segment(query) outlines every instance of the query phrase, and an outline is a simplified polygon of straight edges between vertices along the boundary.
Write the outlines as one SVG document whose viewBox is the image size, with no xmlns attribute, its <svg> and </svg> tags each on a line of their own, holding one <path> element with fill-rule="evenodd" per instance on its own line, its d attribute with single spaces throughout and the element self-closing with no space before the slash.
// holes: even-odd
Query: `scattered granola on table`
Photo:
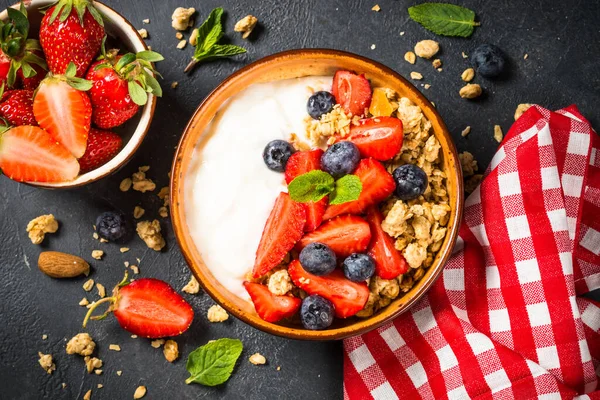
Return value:
<svg viewBox="0 0 600 400">
<path fill-rule="evenodd" d="M 182 291 L 189 294 L 195 294 L 199 293 L 200 289 L 200 286 L 194 275 L 190 275 L 190 280 L 182 289 Z"/>
<path fill-rule="evenodd" d="M 193 26 L 193 19 L 191 18 L 196 11 L 194 8 L 189 8 L 179 7 L 174 10 L 172 17 L 172 27 L 179 31 L 186 31 L 189 27 Z"/>
<path fill-rule="evenodd" d="M 499 143 L 501 143 L 504 135 L 502 129 L 500 125 L 495 125 L 494 128 L 494 139 Z"/>
<path fill-rule="evenodd" d="M 474 78 L 475 74 L 475 70 L 472 68 L 467 68 L 461 75 L 461 79 L 466 82 L 471 82 Z"/>
<path fill-rule="evenodd" d="M 258 20 L 255 16 L 251 15 L 247 15 L 247 16 L 243 18 L 236 23 L 234 27 L 234 32 L 242 32 L 242 38 L 244 39 L 248 38 L 257 24 Z"/>
<path fill-rule="evenodd" d="M 139 29 L 138 32 L 141 38 L 144 39 L 148 38 L 148 31 L 146 29 L 142 28 L 143 29 Z"/>
<path fill-rule="evenodd" d="M 56 370 L 56 366 L 54 362 L 53 361 L 53 356 L 50 354 L 44 354 L 40 352 L 38 352 L 39 359 L 38 361 L 40 365 L 48 374 L 52 374 L 52 372 Z"/>
<path fill-rule="evenodd" d="M 515 121 L 526 111 L 532 106 L 533 106 L 533 104 L 527 103 L 523 103 L 518 105 L 515 111 L 514 118 Z"/>
<path fill-rule="evenodd" d="M 79 333 L 69 340 L 66 346 L 66 350 L 67 354 L 78 354 L 84 356 L 90 356 L 93 352 L 95 348 L 96 344 L 88 333 Z"/>
<path fill-rule="evenodd" d="M 147 391 L 146 387 L 144 386 L 138 386 L 135 391 L 133 397 L 134 400 L 140 399 L 144 397 L 146 395 Z"/>
<path fill-rule="evenodd" d="M 84 290 L 88 292 L 91 291 L 94 285 L 94 281 L 93 279 L 89 279 L 82 286 Z"/>
<path fill-rule="evenodd" d="M 120 191 L 125 192 L 129 191 L 132 185 L 132 179 L 130 178 L 126 178 L 122 180 L 119 186 Z"/>
<path fill-rule="evenodd" d="M 83 399 L 84 400 L 91 400 L 92 391 L 91 389 L 89 390 L 84 394 Z"/>
<path fill-rule="evenodd" d="M 416 62 L 416 56 L 414 52 L 410 51 L 409 51 L 405 53 L 404 57 L 405 61 L 406 61 L 411 64 L 415 64 Z"/>
<path fill-rule="evenodd" d="M 463 137 L 465 137 L 471 132 L 471 128 L 470 126 L 466 126 L 468 127 L 465 127 L 461 133 L 462 138 Z"/>
<path fill-rule="evenodd" d="M 121 350 L 120 346 L 117 344 L 109 344 L 109 350 L 120 352 Z"/>
<path fill-rule="evenodd" d="M 89 356 L 85 356 L 84 359 L 84 364 L 85 362 L 87 372 L 91 374 L 92 373 L 103 366 L 103 361 L 98 358 Z"/>
<path fill-rule="evenodd" d="M 93 250 L 91 255 L 92 257 L 93 258 L 97 260 L 101 260 L 104 254 L 104 251 L 100 250 Z"/>
<path fill-rule="evenodd" d="M 151 168 L 148 166 L 139 167 L 138 171 L 132 175 L 132 185 L 134 190 L 144 193 L 147 191 L 151 191 L 155 190 L 156 186 L 154 182 L 146 177 L 146 172 Z"/>
<path fill-rule="evenodd" d="M 439 44 L 432 40 L 425 40 L 418 42 L 415 46 L 414 51 L 416 55 L 422 58 L 429 59 L 436 55 L 439 51 Z"/>
<path fill-rule="evenodd" d="M 266 364 L 266 360 L 267 361 L 265 357 L 259 353 L 255 353 L 249 357 L 249 362 L 255 365 L 262 365 Z"/>
<path fill-rule="evenodd" d="M 151 221 L 144 221 L 138 222 L 136 230 L 139 236 L 146 244 L 150 248 L 156 251 L 161 251 L 166 244 L 161 233 L 160 221 L 156 220 Z"/>
<path fill-rule="evenodd" d="M 165 339 L 157 339 L 152 341 L 151 342 L 151 346 L 154 348 L 159 348 L 165 343 Z"/>
<path fill-rule="evenodd" d="M 174 340 L 168 339 L 165 343 L 163 347 L 163 354 L 165 358 L 168 362 L 173 362 L 179 357 L 178 344 Z"/>
<path fill-rule="evenodd" d="M 482 89 L 480 85 L 478 84 L 471 84 L 469 83 L 461 88 L 459 92 L 460 97 L 468 99 L 473 99 L 479 97 L 482 93 Z"/>
<path fill-rule="evenodd" d="M 410 73 L 410 77 L 413 79 L 417 80 L 421 80 L 423 79 L 423 75 L 421 73 L 413 71 L 413 72 Z"/>
<path fill-rule="evenodd" d="M 59 225 L 52 213 L 46 215 L 42 215 L 30 221 L 27 226 L 26 230 L 30 239 L 33 244 L 40 244 L 43 242 L 46 233 L 55 233 L 58 229 Z"/>
<path fill-rule="evenodd" d="M 207 317 L 210 322 L 222 322 L 226 321 L 229 317 L 227 311 L 220 306 L 218 305 L 214 305 L 209 308 L 209 309 L 207 313 Z"/>
</svg>

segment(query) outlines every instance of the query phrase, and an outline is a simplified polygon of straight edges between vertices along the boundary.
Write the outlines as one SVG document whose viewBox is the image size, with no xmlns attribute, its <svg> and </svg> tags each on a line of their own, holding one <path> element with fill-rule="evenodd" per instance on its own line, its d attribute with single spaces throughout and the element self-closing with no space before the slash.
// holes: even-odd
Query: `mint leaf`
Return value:
<svg viewBox="0 0 600 400">
<path fill-rule="evenodd" d="M 335 190 L 331 194 L 329 198 L 329 204 L 333 205 L 342 204 L 348 202 L 354 201 L 358 199 L 362 190 L 362 183 L 359 178 L 355 175 L 346 175 L 341 178 L 335 183 Z"/>
<path fill-rule="evenodd" d="M 228 44 L 226 45 L 214 45 L 210 50 L 208 54 L 210 57 L 223 56 L 230 56 L 245 53 L 246 49 L 242 47 L 234 45 Z"/>
<path fill-rule="evenodd" d="M 410 18 L 417 22 L 427 29 L 439 35 L 452 36 L 469 37 L 473 32 L 475 26 L 479 26 L 480 22 L 475 22 L 475 14 L 472 10 L 452 4 L 440 3 L 424 3 L 419 5 L 408 8 Z"/>
<path fill-rule="evenodd" d="M 195 383 L 201 384 L 207 386 L 215 386 L 226 382 L 230 377 L 236 362 L 243 349 L 242 341 L 236 339 L 222 338 L 198 348 L 189 354 L 186 367 L 191 376 L 185 382 L 186 384 Z"/>
<path fill-rule="evenodd" d="M 288 186 L 288 191 L 292 200 L 303 203 L 312 201 L 314 202 L 318 201 L 335 189 L 335 182 L 333 177 L 329 174 L 323 171 L 315 170 L 298 176 L 291 181 Z"/>
</svg>

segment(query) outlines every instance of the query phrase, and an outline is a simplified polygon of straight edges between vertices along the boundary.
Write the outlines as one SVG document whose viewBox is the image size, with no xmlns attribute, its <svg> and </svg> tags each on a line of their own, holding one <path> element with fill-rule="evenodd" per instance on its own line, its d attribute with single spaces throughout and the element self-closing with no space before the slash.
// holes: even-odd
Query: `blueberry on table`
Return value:
<svg viewBox="0 0 600 400">
<path fill-rule="evenodd" d="M 332 272 L 336 268 L 337 262 L 336 255 L 330 247 L 322 243 L 317 242 L 313 242 L 304 247 L 300 253 L 299 258 L 300 263 L 305 270 L 310 273 L 319 276 L 326 275 Z"/>
<path fill-rule="evenodd" d="M 263 152 L 263 159 L 267 167 L 272 170 L 278 172 L 284 172 L 286 167 L 287 162 L 290 156 L 294 153 L 294 149 L 291 144 L 286 141 L 282 140 L 273 140 L 266 145 Z"/>
<path fill-rule="evenodd" d="M 341 141 L 330 146 L 322 156 L 321 161 L 322 168 L 336 179 L 353 172 L 360 161 L 360 151 L 354 143 L 347 141 Z"/>
<path fill-rule="evenodd" d="M 506 58 L 502 50 L 495 45 L 483 44 L 473 50 L 470 57 L 471 64 L 473 65 L 477 72 L 477 73 L 486 78 L 493 78 L 499 76 L 504 71 Z"/>
<path fill-rule="evenodd" d="M 413 164 L 405 164 L 395 169 L 392 174 L 396 184 L 395 196 L 402 200 L 409 200 L 417 198 L 424 193 L 428 185 L 428 179 L 426 173 L 419 167 Z"/>
<path fill-rule="evenodd" d="M 343 271 L 346 278 L 354 282 L 363 282 L 372 277 L 375 271 L 375 263 L 372 257 L 367 254 L 359 253 L 352 254 L 343 261 Z"/>
<path fill-rule="evenodd" d="M 96 230 L 100 238 L 114 242 L 122 242 L 130 238 L 132 233 L 132 229 L 130 224 L 124 214 L 108 211 L 109 212 L 104 212 L 97 217 L 96 222 Z"/>
<path fill-rule="evenodd" d="M 334 317 L 334 306 L 330 301 L 318 295 L 312 295 L 305 298 L 302 302 L 300 312 L 301 322 L 306 329 L 315 330 L 320 330 L 328 328 L 332 324 Z"/>
<path fill-rule="evenodd" d="M 309 115 L 314 119 L 318 120 L 324 114 L 331 112 L 333 108 L 336 103 L 335 98 L 332 94 L 326 91 L 319 91 L 314 94 L 308 99 L 307 106 L 307 110 Z"/>
</svg>

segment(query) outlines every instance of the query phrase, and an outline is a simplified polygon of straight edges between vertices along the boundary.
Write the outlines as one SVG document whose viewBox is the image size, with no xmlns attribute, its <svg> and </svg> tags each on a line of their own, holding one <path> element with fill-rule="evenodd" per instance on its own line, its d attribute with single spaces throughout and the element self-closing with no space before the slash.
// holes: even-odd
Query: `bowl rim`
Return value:
<svg viewBox="0 0 600 400">
<path fill-rule="evenodd" d="M 100 180 L 116 172 L 127 164 L 133 157 L 141 145 L 149 130 L 153 119 L 157 102 L 156 96 L 149 94 L 147 103 L 144 106 L 140 114 L 140 119 L 133 132 L 131 137 L 123 146 L 119 153 L 105 164 L 91 171 L 79 175 L 72 181 L 52 183 L 36 182 L 19 182 L 27 185 L 39 188 L 50 189 L 69 189 L 81 187 Z M 133 43 L 135 52 L 148 50 L 148 46 L 132 23 L 114 9 L 99 1 L 95 0 L 94 4 L 103 16 L 105 21 L 112 24 L 128 36 Z M 32 6 L 38 9 L 47 5 L 52 4 L 55 0 L 33 0 L 27 7 L 28 11 Z M 0 13 L 0 19 L 4 19 L 8 16 L 6 9 Z M 20 3 L 6 7 L 11 8 L 19 7 Z M 120 156 L 121 152 L 127 150 L 127 152 Z M 120 158 L 118 162 L 113 160 Z"/>
<path fill-rule="evenodd" d="M 408 310 L 423 297 L 440 276 L 446 263 L 452 254 L 457 238 L 463 210 L 464 199 L 462 173 L 457 150 L 451 135 L 437 110 L 425 96 L 409 81 L 401 75 L 387 66 L 363 56 L 344 51 L 324 48 L 305 48 L 288 50 L 272 54 L 255 61 L 241 68 L 227 77 L 208 94 L 194 112 L 184 130 L 177 147 L 170 174 L 171 219 L 175 237 L 188 266 L 200 285 L 215 302 L 239 319 L 253 327 L 267 333 L 291 339 L 312 340 L 318 341 L 342 339 L 359 335 L 374 330 L 391 321 Z M 403 307 L 384 318 L 376 319 L 377 314 L 361 320 L 366 322 L 361 328 L 350 325 L 334 329 L 314 331 L 302 328 L 294 328 L 267 322 L 257 316 L 229 306 L 228 302 L 214 286 L 205 280 L 196 267 L 190 251 L 184 243 L 185 227 L 186 222 L 182 202 L 178 194 L 179 181 L 184 179 L 178 176 L 181 172 L 183 146 L 197 117 L 212 100 L 221 89 L 229 85 L 241 76 L 266 64 L 292 57 L 312 56 L 316 58 L 320 55 L 327 57 L 349 57 L 370 64 L 404 83 L 410 91 L 412 96 L 419 98 L 422 102 L 429 105 L 430 110 L 438 120 L 440 127 L 440 134 L 446 137 L 450 145 L 448 149 L 455 161 L 456 179 L 456 217 L 453 222 L 452 226 L 448 226 L 450 237 L 446 251 L 441 255 L 437 268 L 414 296 L 407 301 Z"/>
</svg>

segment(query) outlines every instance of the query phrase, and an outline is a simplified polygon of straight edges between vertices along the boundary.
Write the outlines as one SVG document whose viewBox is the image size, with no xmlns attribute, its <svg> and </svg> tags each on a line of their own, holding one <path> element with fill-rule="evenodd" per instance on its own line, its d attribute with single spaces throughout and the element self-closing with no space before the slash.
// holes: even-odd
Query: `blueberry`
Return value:
<svg viewBox="0 0 600 400">
<path fill-rule="evenodd" d="M 331 145 L 322 156 L 321 159 L 322 168 L 336 179 L 353 172 L 360 161 L 360 153 L 356 145 L 348 141 L 342 141 Z"/>
<path fill-rule="evenodd" d="M 334 96 L 330 93 L 326 91 L 319 91 L 314 94 L 308 99 L 307 106 L 307 110 L 309 115 L 314 119 L 318 120 L 324 114 L 331 112 L 333 108 L 336 103 Z"/>
<path fill-rule="evenodd" d="M 499 76 L 504 70 L 506 58 L 501 49 L 496 46 L 488 44 L 483 44 L 474 49 L 470 57 L 471 64 L 473 65 L 477 72 L 477 73 L 486 78 L 493 78 Z"/>
<path fill-rule="evenodd" d="M 330 301 L 318 295 L 312 295 L 305 298 L 302 302 L 300 313 L 301 321 L 304 327 L 311 330 L 319 330 L 328 328 L 332 324 L 334 317 L 334 306 Z"/>
<path fill-rule="evenodd" d="M 96 220 L 96 229 L 99 236 L 100 237 L 109 241 L 117 242 L 121 242 L 125 241 L 131 237 L 132 231 L 131 226 L 124 214 L 108 211 L 110 212 L 105 212 L 99 215 Z"/>
<path fill-rule="evenodd" d="M 284 172 L 286 167 L 287 162 L 290 156 L 294 153 L 294 149 L 291 144 L 283 140 L 273 140 L 266 145 L 263 154 L 263 159 L 268 168 L 274 171 L 279 172 Z"/>
<path fill-rule="evenodd" d="M 355 282 L 363 282 L 372 277 L 375 271 L 375 263 L 372 257 L 366 254 L 360 253 L 354 253 L 347 257 L 343 262 L 343 269 L 345 277 L 348 279 Z"/>
<path fill-rule="evenodd" d="M 337 262 L 335 253 L 327 245 L 317 242 L 308 244 L 300 253 L 299 258 L 302 267 L 309 273 L 320 276 L 329 274 L 336 268 Z"/>
<path fill-rule="evenodd" d="M 424 193 L 428 185 L 428 181 L 426 173 L 419 167 L 413 164 L 407 164 L 400 166 L 393 171 L 393 175 L 396 185 L 395 195 L 402 200 L 408 200 L 417 198 Z"/>
</svg>

